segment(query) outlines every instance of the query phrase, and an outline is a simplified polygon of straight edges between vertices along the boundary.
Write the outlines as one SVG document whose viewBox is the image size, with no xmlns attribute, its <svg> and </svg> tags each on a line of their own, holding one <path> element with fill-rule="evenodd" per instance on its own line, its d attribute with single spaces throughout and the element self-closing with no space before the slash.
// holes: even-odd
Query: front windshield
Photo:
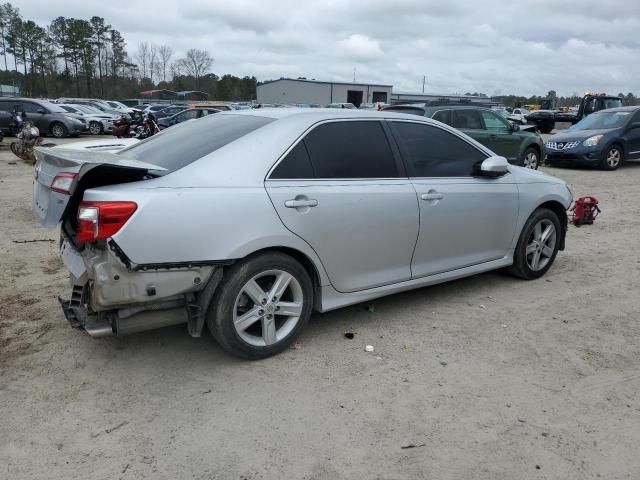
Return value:
<svg viewBox="0 0 640 480">
<path fill-rule="evenodd" d="M 584 130 L 607 129 L 619 128 L 625 124 L 629 118 L 631 114 L 630 112 L 623 112 L 619 111 L 617 112 L 597 112 L 586 117 L 572 127 L 571 130 Z"/>
</svg>

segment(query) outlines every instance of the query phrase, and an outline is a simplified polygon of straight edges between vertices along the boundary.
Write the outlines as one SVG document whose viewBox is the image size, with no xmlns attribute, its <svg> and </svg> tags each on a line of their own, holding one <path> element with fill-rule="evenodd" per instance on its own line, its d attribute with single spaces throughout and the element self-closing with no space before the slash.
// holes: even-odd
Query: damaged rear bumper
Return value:
<svg viewBox="0 0 640 480">
<path fill-rule="evenodd" d="M 71 292 L 70 298 L 58 298 L 65 316 L 72 327 L 83 329 L 93 337 L 129 334 L 162 327 L 187 323 L 190 335 L 199 337 L 204 325 L 204 317 L 214 293 L 222 277 L 222 267 L 213 265 L 184 265 L 145 267 L 141 269 L 122 258 L 123 253 L 116 248 L 97 248 L 88 246 L 79 251 L 67 239 L 63 239 L 61 246 L 61 257 L 70 274 Z"/>
</svg>

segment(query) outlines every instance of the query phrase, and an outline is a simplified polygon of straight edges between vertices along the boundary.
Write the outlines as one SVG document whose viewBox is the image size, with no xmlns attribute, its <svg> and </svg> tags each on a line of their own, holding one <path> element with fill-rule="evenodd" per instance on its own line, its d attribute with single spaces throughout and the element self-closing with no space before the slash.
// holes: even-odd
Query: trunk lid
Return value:
<svg viewBox="0 0 640 480">
<path fill-rule="evenodd" d="M 91 152 L 60 148 L 35 147 L 36 160 L 32 207 L 42 226 L 47 227 L 53 227 L 63 220 L 67 208 L 71 200 L 81 194 L 88 188 L 100 185 L 106 185 L 141 179 L 150 171 L 162 172 L 167 170 L 155 165 L 129 158 L 125 156 L 103 151 L 95 151 Z M 51 187 L 56 176 L 61 173 L 71 173 L 77 175 L 72 184 L 69 194 L 54 191 Z M 85 180 L 91 171 L 92 180 L 96 183 L 88 184 Z"/>
</svg>

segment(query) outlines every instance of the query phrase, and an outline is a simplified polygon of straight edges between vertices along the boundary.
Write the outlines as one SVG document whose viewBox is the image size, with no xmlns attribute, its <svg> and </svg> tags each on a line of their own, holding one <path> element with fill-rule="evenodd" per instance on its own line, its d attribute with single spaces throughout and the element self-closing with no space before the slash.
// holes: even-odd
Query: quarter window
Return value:
<svg viewBox="0 0 640 480">
<path fill-rule="evenodd" d="M 309 179 L 314 178 L 313 170 L 311 164 L 307 150 L 303 141 L 302 141 L 297 144 L 277 166 L 274 170 L 270 178 L 273 179 Z"/>
<path fill-rule="evenodd" d="M 441 128 L 423 124 L 404 122 L 392 122 L 391 124 L 394 134 L 398 140 L 399 147 L 406 162 L 411 177 L 468 177 L 473 175 L 474 166 L 483 161 L 487 156 L 476 148 L 457 136 Z"/>
<path fill-rule="evenodd" d="M 463 129 L 476 129 L 480 130 L 483 129 L 483 126 L 480 114 L 477 110 L 467 109 L 462 109 L 453 111 L 453 122 L 452 126 L 456 128 Z"/>
<path fill-rule="evenodd" d="M 390 178 L 399 176 L 393 155 L 381 123 L 377 121 L 342 121 L 319 125 L 308 134 L 304 141 L 308 151 L 316 178 Z"/>
</svg>

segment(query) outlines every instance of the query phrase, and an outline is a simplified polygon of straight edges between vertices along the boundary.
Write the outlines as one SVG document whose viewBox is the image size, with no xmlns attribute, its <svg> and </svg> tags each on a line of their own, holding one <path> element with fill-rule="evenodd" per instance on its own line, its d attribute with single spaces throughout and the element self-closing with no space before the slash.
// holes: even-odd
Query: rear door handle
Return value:
<svg viewBox="0 0 640 480">
<path fill-rule="evenodd" d="M 442 193 L 426 193 L 428 194 L 423 194 L 421 195 L 421 199 L 426 201 L 433 200 L 440 200 L 444 198 L 444 194 Z"/>
<path fill-rule="evenodd" d="M 497 135 L 495 134 L 490 134 L 489 137 L 491 139 L 496 139 L 497 137 Z"/>
<path fill-rule="evenodd" d="M 314 199 L 294 199 L 290 200 L 286 200 L 284 204 L 286 208 L 291 208 L 310 207 L 314 207 L 318 205 L 318 201 Z"/>
</svg>

